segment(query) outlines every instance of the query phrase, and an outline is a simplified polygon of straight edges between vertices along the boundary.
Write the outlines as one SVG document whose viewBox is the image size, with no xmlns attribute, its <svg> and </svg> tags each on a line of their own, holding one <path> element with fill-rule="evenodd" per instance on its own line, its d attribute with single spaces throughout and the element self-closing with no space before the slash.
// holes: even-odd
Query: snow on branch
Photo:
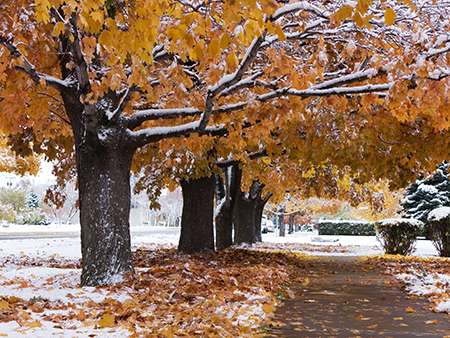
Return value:
<svg viewBox="0 0 450 338">
<path fill-rule="evenodd" d="M 214 98 L 224 90 L 238 83 L 243 77 L 253 61 L 256 57 L 259 49 L 264 41 L 268 31 L 264 31 L 261 36 L 254 39 L 249 47 L 238 68 L 234 73 L 226 75 L 214 86 L 209 86 L 207 92 L 207 96 L 205 104 L 206 108 L 202 115 L 200 119 L 200 130 L 205 130 L 210 118 L 212 112 L 213 106 L 213 102 Z"/>
<path fill-rule="evenodd" d="M 225 76 L 215 85 L 208 88 L 208 91 L 212 97 L 214 97 L 221 93 L 223 90 L 232 86 L 239 82 L 243 77 L 248 68 L 251 64 L 255 58 L 261 46 L 265 39 L 267 32 L 265 31 L 262 35 L 254 39 L 251 44 L 248 48 L 245 55 L 242 60 L 237 70 L 233 73 Z"/>
<path fill-rule="evenodd" d="M 287 15 L 293 13 L 300 11 L 305 11 L 313 13 L 320 17 L 328 19 L 330 15 L 330 13 L 321 9 L 320 8 L 309 3 L 305 1 L 300 1 L 302 2 L 286 5 L 279 9 L 271 16 L 270 21 L 274 22 L 275 21 L 282 17 Z"/>
<path fill-rule="evenodd" d="M 449 42 L 447 43 L 446 43 L 445 47 L 437 49 L 433 48 L 429 50 L 428 51 L 425 55 L 425 58 L 428 59 L 434 56 L 435 56 L 446 53 L 450 51 L 450 42 Z"/>
<path fill-rule="evenodd" d="M 26 74 L 36 83 L 39 83 L 41 79 L 45 80 L 45 83 L 49 86 L 61 92 L 69 88 L 71 84 L 67 82 L 46 74 L 37 71 L 34 66 L 28 60 L 18 48 L 17 45 L 12 43 L 11 40 L 1 35 L 0 36 L 0 45 L 4 46 L 10 52 L 10 56 L 14 58 L 21 58 L 22 62 L 22 65 L 16 65 L 12 68 Z"/>
<path fill-rule="evenodd" d="M 177 126 L 163 127 L 155 127 L 143 129 L 135 131 L 129 131 L 130 135 L 137 147 L 150 143 L 156 142 L 163 139 L 170 138 L 174 138 L 183 136 L 187 136 L 192 133 L 198 131 L 199 127 L 199 121 L 193 122 Z"/>
<path fill-rule="evenodd" d="M 128 131 L 133 143 L 135 147 L 139 147 L 144 145 L 150 143 L 156 142 L 163 139 L 172 138 L 176 138 L 184 136 L 188 136 L 193 133 L 206 134 L 213 136 L 222 136 L 228 133 L 228 130 L 224 124 L 218 126 L 214 126 L 206 127 L 202 132 L 199 127 L 201 121 L 196 121 L 176 126 L 160 127 L 155 127 L 143 129 L 135 131 Z"/>
<path fill-rule="evenodd" d="M 257 81 L 256 83 L 257 78 L 265 74 L 262 71 L 258 72 L 253 75 L 238 82 L 236 84 L 229 87 L 220 93 L 220 96 L 225 96 L 230 95 L 239 90 L 245 88 L 251 88 L 257 86 Z"/>
<path fill-rule="evenodd" d="M 107 116 L 110 121 L 117 121 L 120 115 L 126 107 L 130 100 L 131 100 L 132 94 L 136 87 L 131 87 L 133 88 L 127 88 L 118 93 L 120 96 L 122 93 L 122 97 L 118 105 L 118 106 L 114 112 L 107 112 Z"/>
<path fill-rule="evenodd" d="M 164 119 L 176 119 L 174 118 L 193 116 L 202 114 L 203 111 L 196 108 L 175 108 L 171 109 L 149 109 L 138 111 L 131 115 L 128 119 L 128 128 L 132 130 L 134 129 L 146 121 Z"/>
<path fill-rule="evenodd" d="M 343 87 L 323 89 L 317 89 L 313 88 L 305 90 L 300 90 L 290 89 L 286 90 L 285 94 L 287 95 L 298 96 L 303 98 L 325 96 L 337 95 L 358 94 L 378 92 L 388 91 L 392 86 L 392 82 L 387 84 L 373 85 L 369 85 L 350 87 Z"/>
<path fill-rule="evenodd" d="M 379 72 L 376 69 L 372 68 L 364 71 L 359 71 L 352 74 L 341 76 L 337 78 L 331 80 L 325 81 L 315 86 L 310 89 L 325 89 L 340 86 L 347 84 L 364 81 L 373 77 Z"/>
</svg>

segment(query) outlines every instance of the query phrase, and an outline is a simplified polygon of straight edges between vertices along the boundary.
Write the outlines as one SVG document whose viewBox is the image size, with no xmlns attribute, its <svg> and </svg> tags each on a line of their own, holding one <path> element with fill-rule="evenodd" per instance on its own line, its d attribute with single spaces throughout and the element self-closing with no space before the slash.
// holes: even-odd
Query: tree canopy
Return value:
<svg viewBox="0 0 450 338">
<path fill-rule="evenodd" d="M 406 172 L 428 164 L 429 152 L 440 162 L 443 150 L 429 145 L 438 140 L 446 150 L 449 139 L 445 133 L 449 126 L 447 93 L 450 43 L 447 2 L 395 1 L 302 1 L 286 4 L 272 0 L 227 1 L 157 0 L 4 0 L 0 5 L 0 116 L 2 133 L 8 135 L 13 148 L 20 152 L 32 151 L 45 153 L 50 159 L 60 158 L 61 168 L 68 170 L 71 158 L 76 165 L 80 195 L 80 216 L 82 228 L 83 284 L 114 283 L 117 275 L 132 270 L 128 225 L 130 191 L 129 174 L 137 148 L 141 158 L 151 147 L 149 161 L 158 156 L 160 164 L 169 160 L 189 168 L 202 165 L 198 173 L 207 173 L 209 159 L 249 161 L 250 154 L 264 150 L 268 157 L 267 167 L 282 154 L 289 158 L 300 171 L 327 162 L 357 170 L 361 180 L 384 176 L 399 177 Z M 106 254 L 98 251 L 106 245 L 113 251 Z M 107 262 L 99 268 L 97 261 Z"/>
</svg>

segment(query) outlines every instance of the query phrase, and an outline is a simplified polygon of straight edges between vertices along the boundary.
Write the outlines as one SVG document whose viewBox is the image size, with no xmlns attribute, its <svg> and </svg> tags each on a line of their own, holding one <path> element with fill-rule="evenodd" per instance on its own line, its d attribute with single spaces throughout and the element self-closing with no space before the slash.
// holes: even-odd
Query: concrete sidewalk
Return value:
<svg viewBox="0 0 450 338">
<path fill-rule="evenodd" d="M 299 282 L 292 283 L 291 287 L 296 299 L 285 300 L 284 304 L 276 311 L 273 326 L 269 329 L 268 337 L 346 337 L 450 337 L 450 316 L 442 313 L 434 313 L 427 310 L 428 300 L 418 297 L 412 297 L 401 291 L 397 281 L 389 276 L 366 269 L 358 257 L 334 257 L 315 258 L 305 262 L 306 266 L 306 271 L 299 271 Z"/>
</svg>

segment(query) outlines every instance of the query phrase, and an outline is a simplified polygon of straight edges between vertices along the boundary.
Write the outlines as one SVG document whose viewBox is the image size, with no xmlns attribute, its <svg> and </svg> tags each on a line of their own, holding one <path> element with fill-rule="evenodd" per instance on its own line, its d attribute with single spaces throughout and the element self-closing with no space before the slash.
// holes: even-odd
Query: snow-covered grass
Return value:
<svg viewBox="0 0 450 338">
<path fill-rule="evenodd" d="M 71 238 L 62 236 L 57 238 L 42 238 L 7 240 L 0 241 L 0 337 L 92 337 L 128 337 L 134 335 L 130 327 L 112 326 L 108 325 L 108 312 L 104 308 L 100 309 L 97 304 L 109 303 L 107 309 L 121 306 L 125 309 L 131 304 L 135 304 L 139 292 L 126 286 L 118 288 L 99 288 L 79 287 L 81 250 L 79 238 Z M 252 247 L 253 250 L 299 252 L 312 255 L 342 255 L 361 256 L 382 254 L 380 245 L 374 236 L 320 236 L 315 232 L 301 232 L 281 237 L 274 233 L 262 234 L 263 242 Z M 191 305 L 180 303 L 179 308 L 187 307 L 193 322 L 200 320 L 191 313 L 203 308 L 198 316 L 211 307 L 216 307 L 210 314 L 235 325 L 258 326 L 270 317 L 270 313 L 274 306 L 271 293 L 259 287 L 242 291 L 237 289 L 226 297 L 236 299 L 232 302 L 225 302 L 218 298 L 210 299 L 196 297 Z M 412 274 L 399 274 L 398 278 L 407 285 L 411 293 L 439 295 L 434 303 L 436 310 L 450 312 L 450 301 L 443 295 L 448 294 L 450 275 L 434 274 L 430 270 L 430 275 L 425 279 Z M 132 246 L 136 251 L 152 248 L 174 248 L 178 242 L 179 232 L 173 234 L 154 234 L 132 236 Z M 53 227 L 32 226 L 0 228 L 0 233 L 76 233 L 80 227 L 74 225 Z M 430 241 L 419 240 L 414 254 L 423 257 L 432 257 L 438 254 Z M 179 265 L 170 275 L 190 272 L 187 262 Z M 175 290 L 169 293 L 159 295 L 163 304 L 178 296 Z M 153 310 L 148 307 L 141 314 L 140 321 L 152 317 Z M 151 283 L 165 283 L 164 277 L 156 278 L 157 273 L 152 272 Z M 169 325 L 175 318 L 155 318 L 163 325 Z M 280 271 L 271 277 L 279 282 L 285 272 Z M 136 271 L 144 276 L 147 270 L 139 267 Z M 229 282 L 237 287 L 239 283 L 231 276 Z M 217 322 L 216 329 L 220 331 L 220 325 L 224 326 L 226 322 Z M 214 276 L 207 275 L 202 280 L 214 280 Z M 5 320 L 7 314 L 15 320 Z M 155 288 L 155 284 L 149 288 Z"/>
</svg>

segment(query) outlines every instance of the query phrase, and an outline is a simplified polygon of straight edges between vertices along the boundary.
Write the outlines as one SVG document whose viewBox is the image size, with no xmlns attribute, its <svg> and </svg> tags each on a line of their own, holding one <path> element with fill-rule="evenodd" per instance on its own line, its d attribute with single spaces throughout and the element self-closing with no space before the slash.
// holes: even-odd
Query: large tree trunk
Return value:
<svg viewBox="0 0 450 338">
<path fill-rule="evenodd" d="M 213 213 L 214 203 L 214 195 L 215 179 L 213 174 L 209 177 L 205 177 L 197 179 L 192 179 L 188 181 L 183 179 L 181 183 L 183 194 L 183 205 L 181 225 L 181 234 L 178 248 L 178 252 L 190 254 L 195 253 L 201 253 L 214 251 Z"/>
<path fill-rule="evenodd" d="M 279 236 L 281 237 L 285 237 L 285 222 L 284 217 L 285 219 L 284 213 L 285 209 L 283 208 L 282 208 L 277 211 L 281 214 L 279 215 L 278 216 L 278 220 L 279 232 Z"/>
<path fill-rule="evenodd" d="M 254 228 L 255 236 L 255 241 L 258 242 L 262 242 L 262 234 L 261 223 L 263 211 L 265 205 L 267 201 L 262 199 L 257 199 L 255 205 L 254 218 L 255 216 L 254 222 L 255 230 Z"/>
<path fill-rule="evenodd" d="M 255 220 L 255 201 L 245 196 L 246 193 L 240 192 L 237 197 L 236 204 L 233 216 L 234 220 L 235 227 L 234 240 L 235 244 L 239 244 L 246 243 L 251 244 L 257 242 L 254 234 L 255 228 L 254 224 Z"/>
<path fill-rule="evenodd" d="M 131 253 L 129 221 L 130 207 L 130 188 L 129 175 L 133 151 L 129 149 L 121 149 L 117 146 L 92 148 L 84 144 L 77 147 L 77 163 L 79 190 L 82 262 L 82 269 L 81 284 L 85 286 L 92 286 L 106 284 L 114 284 L 123 279 L 123 273 L 134 271 Z"/>
<path fill-rule="evenodd" d="M 216 244 L 216 248 L 219 250 L 229 247 L 233 244 L 232 231 L 233 227 L 232 220 L 232 210 L 230 201 L 229 196 L 229 192 L 226 188 L 224 184 L 222 176 L 217 174 L 216 177 L 216 207 L 219 208 L 215 218 Z"/>
<path fill-rule="evenodd" d="M 225 168 L 224 172 L 225 180 L 225 185 L 221 175 L 216 175 L 216 204 L 219 204 L 219 209 L 215 219 L 216 239 L 216 247 L 218 250 L 230 247 L 233 243 L 233 238 L 232 234 L 233 230 L 233 215 L 236 202 L 237 194 L 240 190 L 241 176 L 241 171 L 239 170 L 237 165 L 233 165 Z"/>
<path fill-rule="evenodd" d="M 294 232 L 294 219 L 295 215 L 294 214 L 290 214 L 289 217 L 289 223 L 288 234 L 293 234 Z"/>
<path fill-rule="evenodd" d="M 76 161 L 78 181 L 81 234 L 82 267 L 81 286 L 92 286 L 115 283 L 122 280 L 125 273 L 134 271 L 131 252 L 129 220 L 130 208 L 130 171 L 133 155 L 136 148 L 130 144 L 128 134 L 123 120 L 110 121 L 110 126 L 100 127 L 96 119 L 104 106 L 100 100 L 98 105 L 82 104 L 76 92 L 64 92 L 62 95 L 66 112 L 70 119 L 75 143 Z M 117 104 L 119 98 L 113 97 L 110 102 Z"/>
<path fill-rule="evenodd" d="M 268 194 L 267 198 L 261 199 L 262 190 L 264 185 L 256 181 L 254 181 L 248 193 L 243 193 L 242 191 L 238 194 L 234 213 L 235 235 L 235 244 L 246 243 L 250 244 L 262 241 L 261 240 L 261 221 L 263 208 L 272 194 Z"/>
</svg>

